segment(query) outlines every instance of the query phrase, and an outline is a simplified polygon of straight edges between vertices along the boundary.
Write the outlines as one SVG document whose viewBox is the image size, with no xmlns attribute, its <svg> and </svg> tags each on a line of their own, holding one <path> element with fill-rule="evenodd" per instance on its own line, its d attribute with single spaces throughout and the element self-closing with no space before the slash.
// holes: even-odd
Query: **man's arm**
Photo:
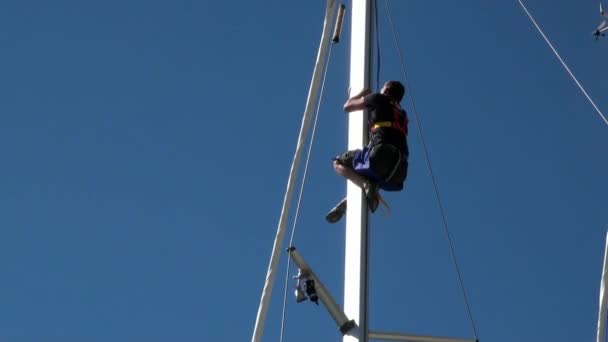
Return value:
<svg viewBox="0 0 608 342">
<path fill-rule="evenodd" d="M 364 97 L 372 92 L 371 91 L 371 90 L 366 88 L 361 91 L 357 95 L 353 96 L 346 101 L 344 105 L 344 111 L 347 112 L 351 112 L 361 110 L 366 108 L 366 105 Z"/>
</svg>

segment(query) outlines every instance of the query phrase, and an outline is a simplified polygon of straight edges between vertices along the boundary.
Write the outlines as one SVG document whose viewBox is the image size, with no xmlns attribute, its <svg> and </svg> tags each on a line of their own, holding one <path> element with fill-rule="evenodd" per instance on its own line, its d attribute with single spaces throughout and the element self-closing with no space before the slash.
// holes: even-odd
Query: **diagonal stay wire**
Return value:
<svg viewBox="0 0 608 342">
<path fill-rule="evenodd" d="M 532 16 L 531 14 L 521 0 L 517 0 L 531 21 L 544 39 L 559 60 L 565 69 L 580 89 L 581 91 L 602 119 L 608 126 L 608 120 L 604 114 L 600 110 L 585 90 L 581 84 L 559 54 Z"/>
<path fill-rule="evenodd" d="M 462 275 L 455 253 L 455 251 L 446 218 L 445 212 L 438 189 L 438 184 L 435 177 L 431 163 L 430 157 L 428 151 L 421 127 L 419 116 L 417 111 L 412 93 L 411 86 L 408 92 L 416 119 L 417 127 L 420 136 L 426 159 L 428 168 L 432 179 L 435 194 L 438 204 L 444 229 L 449 245 L 451 254 L 457 273 L 468 316 L 472 327 L 475 339 L 477 339 L 477 331 L 474 319 L 473 318 Z M 385 0 L 388 16 L 390 22 L 397 51 L 400 58 L 401 67 L 406 84 L 408 84 L 408 80 L 403 55 L 399 43 L 398 35 L 393 20 L 389 4 L 387 0 Z"/>
<path fill-rule="evenodd" d="M 299 215 L 300 206 L 302 199 L 303 192 L 306 180 L 307 172 L 316 130 L 319 114 L 324 92 L 325 82 L 330 61 L 333 44 L 331 44 L 329 48 L 328 55 L 322 80 L 320 92 L 311 135 L 301 184 L 293 222 L 292 226 L 292 230 L 289 242 L 289 247 L 292 247 L 295 235 L 296 228 Z M 283 342 L 285 328 L 285 324 L 289 275 L 291 263 L 289 256 L 287 259 L 286 273 L 284 285 L 284 290 L 281 323 L 279 342 Z"/>
</svg>

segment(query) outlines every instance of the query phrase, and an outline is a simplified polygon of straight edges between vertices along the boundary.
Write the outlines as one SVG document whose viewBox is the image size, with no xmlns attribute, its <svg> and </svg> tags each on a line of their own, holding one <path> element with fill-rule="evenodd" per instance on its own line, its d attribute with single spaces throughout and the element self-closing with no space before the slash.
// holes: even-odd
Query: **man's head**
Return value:
<svg viewBox="0 0 608 342">
<path fill-rule="evenodd" d="M 391 81 L 386 82 L 381 90 L 381 93 L 390 97 L 396 101 L 400 103 L 402 99 L 405 92 L 405 90 L 403 84 L 398 81 L 391 80 Z"/>
</svg>

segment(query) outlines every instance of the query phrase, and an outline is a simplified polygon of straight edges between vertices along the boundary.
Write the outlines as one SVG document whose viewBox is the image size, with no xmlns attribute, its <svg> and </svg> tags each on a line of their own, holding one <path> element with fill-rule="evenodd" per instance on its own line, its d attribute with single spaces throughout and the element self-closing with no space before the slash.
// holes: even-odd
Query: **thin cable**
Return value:
<svg viewBox="0 0 608 342">
<path fill-rule="evenodd" d="M 328 55 L 322 80 L 318 103 L 314 121 L 305 164 L 304 170 L 294 217 L 291 234 L 289 242 L 289 247 L 292 247 L 295 234 L 303 192 L 306 179 L 309 162 L 315 135 L 320 108 L 323 97 L 325 83 L 333 45 L 332 43 L 329 48 Z M 287 298 L 290 268 L 291 263 L 290 262 L 291 258 L 287 257 L 286 273 L 284 285 L 284 290 L 280 336 L 279 341 L 283 342 L 285 325 Z"/>
<path fill-rule="evenodd" d="M 430 158 L 420 123 L 419 115 L 417 111 L 412 93 L 411 86 L 408 85 L 409 90 L 408 92 L 416 119 L 417 126 L 426 158 L 427 164 L 432 180 L 439 208 L 444 229 L 449 245 L 451 254 L 457 273 L 462 293 L 465 303 L 468 315 L 473 331 L 475 339 L 477 339 L 477 329 L 472 314 L 462 276 L 455 252 L 447 222 L 445 213 L 439 192 L 437 182 L 432 167 Z M 394 38 L 394 42 L 400 58 L 401 66 L 406 84 L 408 84 L 407 75 L 404 59 L 399 44 L 398 34 L 394 25 L 390 8 L 387 0 L 385 0 L 386 7 Z"/>
<path fill-rule="evenodd" d="M 376 74 L 376 89 L 380 91 L 380 76 L 381 64 L 380 45 L 379 22 L 378 17 L 379 17 L 378 13 L 378 9 L 377 2 L 373 0 L 374 12 L 375 27 L 376 49 L 376 61 L 377 65 Z"/>
<path fill-rule="evenodd" d="M 578 86 L 582 92 L 594 108 L 598 114 L 608 126 L 608 120 L 600 110 L 591 98 L 587 93 L 583 87 L 563 60 L 557 51 L 548 39 L 540 27 L 534 19 L 521 0 L 517 0 L 527 15 L 546 42 L 552 50 L 563 66 Z"/>
</svg>

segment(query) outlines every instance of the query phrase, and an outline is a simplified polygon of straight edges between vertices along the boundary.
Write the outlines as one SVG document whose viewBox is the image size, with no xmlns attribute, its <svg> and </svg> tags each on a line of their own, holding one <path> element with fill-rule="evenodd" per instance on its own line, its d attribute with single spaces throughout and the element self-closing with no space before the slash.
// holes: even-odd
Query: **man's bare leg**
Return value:
<svg viewBox="0 0 608 342">
<path fill-rule="evenodd" d="M 364 177 L 358 174 L 351 168 L 346 167 L 342 165 L 338 162 L 334 160 L 334 168 L 337 173 L 345 177 L 364 190 L 366 196 L 369 202 L 375 202 L 377 196 L 378 190 L 375 183 L 371 182 Z M 372 213 L 376 208 L 378 203 L 372 204 Z"/>
<path fill-rule="evenodd" d="M 358 174 L 351 168 L 346 167 L 342 165 L 337 161 L 334 161 L 334 169 L 336 173 L 346 178 L 362 189 L 363 189 L 368 200 L 368 203 L 372 212 L 375 212 L 378 205 L 377 194 L 377 189 L 373 188 L 370 182 L 364 177 Z M 339 221 L 346 211 L 346 198 L 344 198 L 327 214 L 326 219 L 328 222 L 333 223 Z"/>
<path fill-rule="evenodd" d="M 335 172 L 351 181 L 362 189 L 364 189 L 364 185 L 367 181 L 366 179 L 358 174 L 351 168 L 346 167 L 342 165 L 337 161 L 334 161 L 333 165 L 334 167 Z"/>
</svg>

